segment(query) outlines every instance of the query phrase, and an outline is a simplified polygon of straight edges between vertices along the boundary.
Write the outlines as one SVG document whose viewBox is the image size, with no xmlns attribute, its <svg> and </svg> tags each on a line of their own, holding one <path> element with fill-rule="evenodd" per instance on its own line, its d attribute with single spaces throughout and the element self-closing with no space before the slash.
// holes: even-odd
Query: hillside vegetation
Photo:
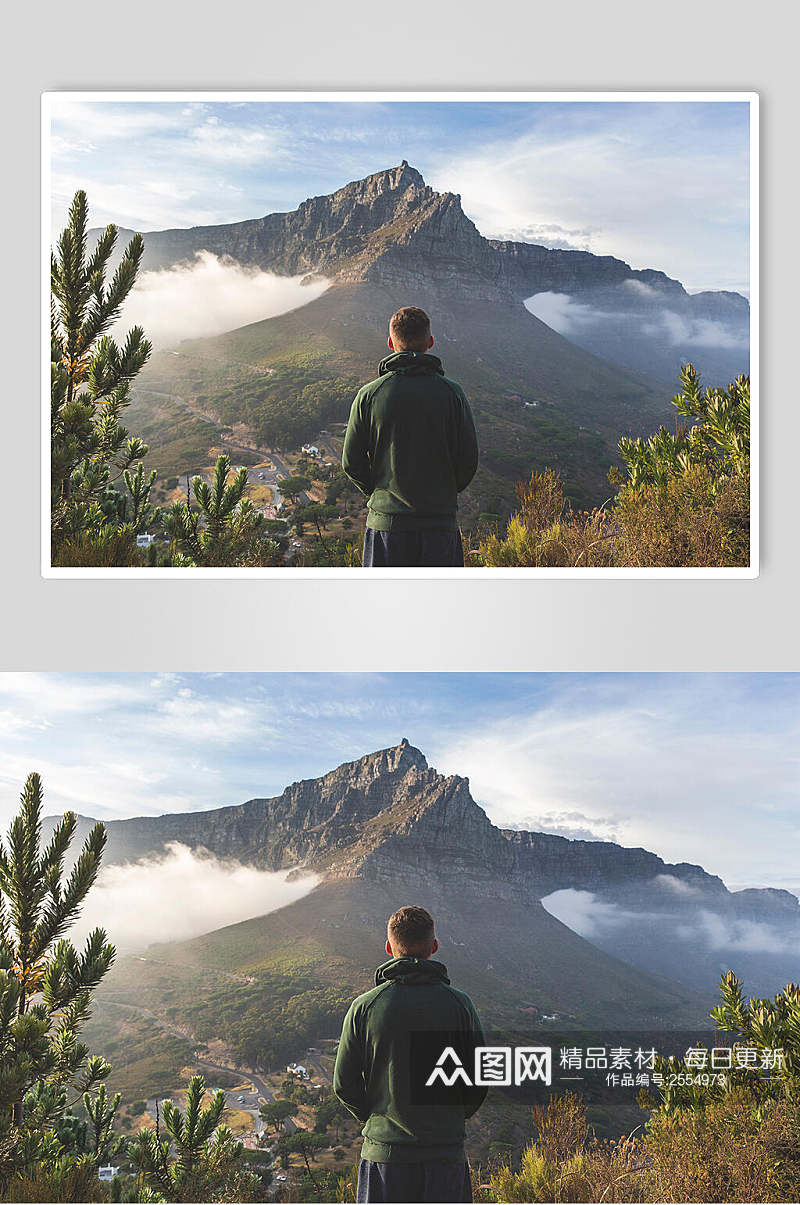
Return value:
<svg viewBox="0 0 800 1205">
<path fill-rule="evenodd" d="M 502 529 L 479 537 L 469 561 L 475 567 L 715 567 L 748 566 L 750 559 L 750 378 L 740 377 L 726 389 L 703 389 L 691 363 L 681 371 L 682 390 L 673 399 L 677 414 L 675 434 L 663 427 L 651 439 L 622 439 L 619 448 L 628 476 L 613 471 L 610 476 L 620 490 L 607 505 L 587 512 L 574 509 L 567 500 L 562 479 L 550 468 L 517 485 L 519 508 Z"/>
</svg>

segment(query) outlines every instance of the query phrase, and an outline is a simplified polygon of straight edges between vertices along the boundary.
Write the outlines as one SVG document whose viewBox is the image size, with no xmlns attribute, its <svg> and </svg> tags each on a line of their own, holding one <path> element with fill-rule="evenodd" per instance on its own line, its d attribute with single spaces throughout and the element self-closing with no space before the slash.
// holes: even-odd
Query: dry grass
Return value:
<svg viewBox="0 0 800 1205">
<path fill-rule="evenodd" d="M 250 482 L 245 491 L 245 496 L 249 498 L 255 506 L 260 507 L 268 506 L 273 501 L 273 491 L 269 486 L 263 483 L 258 483 Z"/>
<path fill-rule="evenodd" d="M 552 1098 L 547 1107 L 533 1112 L 538 1137 L 523 1150 L 518 1166 L 504 1164 L 492 1169 L 482 1183 L 476 1184 L 476 1199 L 487 1202 L 788 1202 L 800 1201 L 800 1118 L 791 1100 L 769 1101 L 758 1108 L 752 1095 L 742 1091 L 733 1091 L 698 1110 L 655 1111 L 644 1133 L 604 1142 L 589 1138 L 583 1102 L 573 1095 Z"/>
<path fill-rule="evenodd" d="M 551 468 L 532 475 L 529 481 L 517 485 L 520 508 L 508 521 L 505 532 L 487 534 L 469 554 L 468 563 L 474 567 L 717 567 L 746 566 L 749 562 L 749 477 L 741 476 L 720 480 L 703 467 L 696 466 L 662 485 L 624 486 L 612 504 L 587 512 L 571 510 L 565 500 L 562 481 Z"/>
</svg>

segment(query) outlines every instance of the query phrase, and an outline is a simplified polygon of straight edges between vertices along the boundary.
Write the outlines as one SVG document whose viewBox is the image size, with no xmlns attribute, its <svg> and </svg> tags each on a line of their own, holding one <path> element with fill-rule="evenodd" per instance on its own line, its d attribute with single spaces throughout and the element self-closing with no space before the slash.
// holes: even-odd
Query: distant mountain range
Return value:
<svg viewBox="0 0 800 1205">
<path fill-rule="evenodd" d="M 325 277 L 330 287 L 304 307 L 216 337 L 182 342 L 179 355 L 157 354 L 141 383 L 160 398 L 159 422 L 170 428 L 169 402 L 193 404 L 225 424 L 245 423 L 271 445 L 312 437 L 321 427 L 345 420 L 352 388 L 373 376 L 384 350 L 388 318 L 401 304 L 418 303 L 430 312 L 444 369 L 464 385 L 473 403 L 483 450 L 482 469 L 467 500 L 473 511 L 503 509 L 513 495 L 513 482 L 548 463 L 560 470 L 571 496 L 582 505 L 608 496 L 606 473 L 622 434 L 648 434 L 669 417 L 680 363 L 690 358 L 717 384 L 747 369 L 748 302 L 736 293 L 688 294 L 678 282 L 654 270 L 636 271 L 615 258 L 484 238 L 465 214 L 457 194 L 435 192 L 406 161 L 347 185 L 328 196 L 310 198 L 293 211 L 230 224 L 146 233 L 144 269 L 163 269 L 186 263 L 202 251 L 283 276 Z M 564 337 L 531 313 L 529 306 L 553 313 L 553 297 Z M 158 465 L 158 439 L 147 433 Z"/>
<path fill-rule="evenodd" d="M 400 744 L 347 763 L 320 778 L 291 784 L 280 796 L 207 811 L 108 822 L 107 864 L 160 856 L 171 842 L 264 869 L 316 873 L 321 881 L 305 897 L 274 912 L 188 941 L 160 947 L 159 959 L 239 974 L 290 967 L 349 990 L 364 985 L 381 953 L 387 916 L 401 903 L 420 902 L 437 915 L 443 956 L 458 982 L 477 995 L 497 1023 L 512 1024 L 522 1008 L 532 1018 L 556 1015 L 565 1022 L 676 1025 L 698 1022 L 705 1014 L 721 970 L 734 968 L 752 992 L 767 993 L 798 977 L 800 902 L 788 892 L 771 890 L 728 891 L 720 879 L 689 863 L 667 864 L 654 853 L 609 843 L 497 828 L 472 798 L 467 778 L 439 775 L 405 739 Z M 553 911 L 569 919 L 571 908 L 585 937 L 557 919 Z M 82 831 L 93 821 L 81 818 Z"/>
</svg>

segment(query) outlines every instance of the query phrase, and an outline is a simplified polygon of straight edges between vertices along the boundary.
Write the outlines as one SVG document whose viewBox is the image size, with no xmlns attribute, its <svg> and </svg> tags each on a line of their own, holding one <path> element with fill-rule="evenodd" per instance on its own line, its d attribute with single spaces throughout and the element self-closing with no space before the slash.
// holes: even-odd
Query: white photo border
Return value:
<svg viewBox="0 0 800 1205">
<path fill-rule="evenodd" d="M 228 578 L 328 578 L 453 579 L 470 580 L 538 578 L 564 579 L 755 578 L 759 576 L 759 94 L 755 91 L 540 91 L 255 91 L 209 90 L 137 91 L 87 91 L 55 90 L 42 92 L 41 129 L 41 577 L 45 578 L 127 578 L 142 581 L 163 578 L 190 580 Z M 511 102 L 692 102 L 747 103 L 749 107 L 750 160 L 749 201 L 751 433 L 750 564 L 746 567 L 710 568 L 528 568 L 411 568 L 381 569 L 356 567 L 150 568 L 54 567 L 51 562 L 50 535 L 50 281 L 51 121 L 58 102 L 79 102 L 279 102 Z"/>
</svg>

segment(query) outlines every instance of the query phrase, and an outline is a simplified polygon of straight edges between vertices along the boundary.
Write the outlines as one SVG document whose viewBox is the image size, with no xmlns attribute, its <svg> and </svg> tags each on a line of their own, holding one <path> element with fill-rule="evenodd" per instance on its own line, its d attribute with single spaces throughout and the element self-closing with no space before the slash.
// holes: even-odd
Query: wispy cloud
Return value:
<svg viewBox="0 0 800 1205">
<path fill-rule="evenodd" d="M 604 106 L 560 105 L 513 138 L 490 140 L 483 148 L 455 149 L 435 173 L 433 183 L 460 193 L 466 210 L 486 236 L 572 247 L 621 258 L 638 268 L 657 267 L 689 284 L 715 278 L 719 287 L 748 287 L 748 143 L 745 106 L 710 109 L 687 104 L 612 104 Z M 725 199 L 721 202 L 721 182 L 725 180 Z"/>
<path fill-rule="evenodd" d="M 438 760 L 445 770 L 469 775 L 473 793 L 496 822 L 562 832 L 564 812 L 576 812 L 589 819 L 576 826 L 627 844 L 651 849 L 669 861 L 696 861 L 712 872 L 743 879 L 757 849 L 762 878 L 769 883 L 771 874 L 785 874 L 787 850 L 800 851 L 795 814 L 800 776 L 796 751 L 800 734 L 800 712 L 795 685 L 784 707 L 764 698 L 763 705 L 748 705 L 748 677 L 714 676 L 582 678 L 573 688 L 566 674 L 539 708 L 511 710 L 489 722 L 464 726 L 440 751 Z"/>
</svg>

